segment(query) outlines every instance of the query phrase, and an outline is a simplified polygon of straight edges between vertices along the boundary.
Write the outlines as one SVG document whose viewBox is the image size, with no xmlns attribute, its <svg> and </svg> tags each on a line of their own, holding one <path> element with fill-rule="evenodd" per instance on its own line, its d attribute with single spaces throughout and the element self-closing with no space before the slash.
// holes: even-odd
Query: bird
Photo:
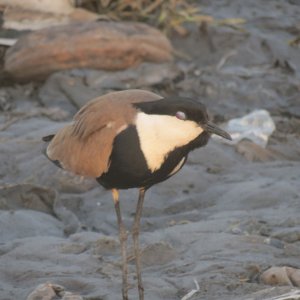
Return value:
<svg viewBox="0 0 300 300">
<path fill-rule="evenodd" d="M 117 219 L 122 260 L 122 300 L 128 300 L 127 231 L 123 223 L 119 198 L 119 190 L 135 188 L 140 189 L 131 233 L 132 235 L 139 300 L 144 300 L 144 290 L 141 273 L 141 260 L 139 246 L 139 239 L 141 215 L 146 191 L 154 185 L 166 180 L 177 173 L 186 162 L 189 152 L 197 148 L 205 146 L 213 133 L 230 141 L 231 135 L 210 121 L 205 105 L 190 98 L 175 96 L 163 97 L 148 90 L 130 89 L 111 92 L 89 101 L 76 113 L 71 122 L 53 134 L 43 137 L 46 144 L 45 153 L 48 159 L 61 168 L 81 176 L 95 178 L 99 184 L 106 189 L 111 190 Z"/>
</svg>

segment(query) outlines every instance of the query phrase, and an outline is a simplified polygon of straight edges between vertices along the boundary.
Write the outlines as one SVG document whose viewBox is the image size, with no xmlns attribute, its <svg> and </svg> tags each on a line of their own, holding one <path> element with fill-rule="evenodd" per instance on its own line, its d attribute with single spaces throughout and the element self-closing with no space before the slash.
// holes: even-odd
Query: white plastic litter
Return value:
<svg viewBox="0 0 300 300">
<path fill-rule="evenodd" d="M 243 139 L 248 139 L 261 146 L 265 148 L 267 144 L 269 138 L 275 129 L 275 124 L 268 111 L 264 110 L 254 110 L 254 111 L 240 118 L 233 119 L 228 122 L 223 128 L 231 135 L 232 139 L 232 143 L 236 144 Z M 214 135 L 214 138 L 220 139 L 219 138 Z M 223 138 L 219 140 L 225 141 Z"/>
</svg>

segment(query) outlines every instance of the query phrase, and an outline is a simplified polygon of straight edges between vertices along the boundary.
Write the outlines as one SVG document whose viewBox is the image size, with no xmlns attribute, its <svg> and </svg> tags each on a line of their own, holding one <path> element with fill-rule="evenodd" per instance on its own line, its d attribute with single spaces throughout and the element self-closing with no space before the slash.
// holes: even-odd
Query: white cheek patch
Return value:
<svg viewBox="0 0 300 300">
<path fill-rule="evenodd" d="M 149 115 L 142 112 L 138 112 L 136 120 L 136 126 L 140 142 L 141 148 L 144 154 L 149 169 L 153 172 L 160 168 L 168 153 L 178 147 L 184 146 L 196 138 L 203 132 L 202 128 L 192 121 L 185 121 L 177 119 L 175 116 L 159 115 Z"/>
</svg>

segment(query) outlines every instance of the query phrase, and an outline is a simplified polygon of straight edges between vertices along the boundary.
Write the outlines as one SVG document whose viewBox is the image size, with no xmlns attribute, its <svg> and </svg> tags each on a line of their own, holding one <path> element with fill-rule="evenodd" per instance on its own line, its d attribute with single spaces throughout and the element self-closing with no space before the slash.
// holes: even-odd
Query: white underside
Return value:
<svg viewBox="0 0 300 300">
<path fill-rule="evenodd" d="M 204 131 L 196 122 L 178 119 L 174 116 L 160 115 L 149 115 L 142 112 L 138 112 L 136 120 L 136 126 L 140 142 L 141 148 L 144 154 L 148 167 L 152 172 L 160 168 L 168 153 L 178 147 L 184 146 L 197 137 Z"/>
</svg>

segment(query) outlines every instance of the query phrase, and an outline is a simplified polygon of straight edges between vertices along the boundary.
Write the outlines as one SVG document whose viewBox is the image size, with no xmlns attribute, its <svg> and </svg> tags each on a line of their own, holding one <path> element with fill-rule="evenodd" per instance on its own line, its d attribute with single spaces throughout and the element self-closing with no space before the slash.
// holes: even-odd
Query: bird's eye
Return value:
<svg viewBox="0 0 300 300">
<path fill-rule="evenodd" d="M 186 120 L 186 114 L 183 112 L 182 111 L 178 111 L 178 113 L 177 111 L 175 115 L 178 119 L 182 120 Z"/>
</svg>

